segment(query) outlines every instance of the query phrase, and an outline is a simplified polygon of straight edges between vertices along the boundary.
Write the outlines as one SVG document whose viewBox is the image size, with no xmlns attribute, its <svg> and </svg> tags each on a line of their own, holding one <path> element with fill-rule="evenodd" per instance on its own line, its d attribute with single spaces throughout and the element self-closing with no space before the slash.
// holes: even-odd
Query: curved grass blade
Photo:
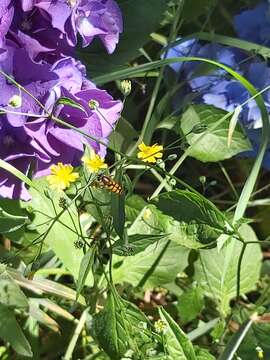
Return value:
<svg viewBox="0 0 270 360">
<path fill-rule="evenodd" d="M 94 81 L 99 84 L 103 84 L 110 81 L 134 76 L 140 73 L 145 72 L 168 65 L 173 63 L 189 61 L 202 62 L 213 65 L 224 70 L 243 85 L 254 98 L 260 110 L 262 117 L 263 128 L 262 129 L 262 139 L 256 160 L 240 196 L 234 216 L 234 222 L 236 222 L 243 216 L 248 205 L 248 202 L 254 188 L 268 143 L 270 134 L 270 127 L 267 110 L 262 96 L 248 80 L 229 67 L 212 60 L 196 57 L 176 57 L 174 58 L 166 59 L 155 61 L 149 63 L 126 69 L 117 71 L 95 78 Z"/>
<path fill-rule="evenodd" d="M 31 187 L 36 189 L 39 193 L 40 192 L 39 188 L 23 173 L 12 165 L 1 159 L 0 160 L 0 168 L 1 168 L 9 172 Z"/>
</svg>

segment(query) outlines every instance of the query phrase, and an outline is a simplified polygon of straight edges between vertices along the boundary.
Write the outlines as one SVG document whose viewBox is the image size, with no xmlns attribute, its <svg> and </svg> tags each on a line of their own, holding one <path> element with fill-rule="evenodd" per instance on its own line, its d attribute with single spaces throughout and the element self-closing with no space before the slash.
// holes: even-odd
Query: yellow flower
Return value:
<svg viewBox="0 0 270 360">
<path fill-rule="evenodd" d="M 142 161 L 152 163 L 156 163 L 157 161 L 157 159 L 162 158 L 163 154 L 163 146 L 161 145 L 155 144 L 151 146 L 148 146 L 143 143 L 145 142 L 142 142 L 138 147 L 140 151 L 137 155 L 139 159 L 142 159 Z"/>
<path fill-rule="evenodd" d="M 101 169 L 103 169 L 107 168 L 108 165 L 105 162 L 100 156 L 94 153 L 94 154 L 91 155 L 91 157 L 84 156 L 82 159 L 82 160 L 90 172 L 97 172 Z"/>
<path fill-rule="evenodd" d="M 79 175 L 77 172 L 73 172 L 73 166 L 69 165 L 71 164 L 65 165 L 61 162 L 60 161 L 57 165 L 53 165 L 50 167 L 51 173 L 52 174 L 47 176 L 47 180 L 52 188 L 54 188 L 59 191 L 67 189 L 70 185 L 78 179 Z"/>
</svg>

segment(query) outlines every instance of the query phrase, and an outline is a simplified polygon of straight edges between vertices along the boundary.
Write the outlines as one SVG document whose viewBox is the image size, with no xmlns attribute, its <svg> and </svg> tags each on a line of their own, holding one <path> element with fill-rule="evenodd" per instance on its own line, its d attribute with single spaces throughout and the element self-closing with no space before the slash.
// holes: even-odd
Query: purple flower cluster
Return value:
<svg viewBox="0 0 270 360">
<path fill-rule="evenodd" d="M 0 86 L 1 90 L 0 103 L 0 158 L 14 166 L 25 174 L 32 172 L 35 177 L 48 174 L 50 166 L 58 162 L 69 163 L 75 166 L 79 164 L 84 150 L 84 145 L 88 144 L 103 158 L 106 153 L 106 143 L 122 109 L 122 103 L 113 99 L 106 91 L 98 89 L 92 82 L 87 79 L 85 67 L 73 57 L 78 35 L 82 38 L 83 46 L 88 46 L 96 35 L 100 38 L 109 53 L 113 52 L 119 40 L 119 35 L 122 31 L 122 19 L 120 10 L 115 0 L 2 0 L 0 6 Z M 30 196 L 24 184 L 13 175 L 0 168 L 0 196 L 18 199 L 29 200 Z M 50 113 L 90 136 L 86 137 L 77 132 L 52 120 Z M 56 103 L 62 96 L 78 103 L 77 107 Z M 93 139 L 101 140 L 102 145 Z"/>
<path fill-rule="evenodd" d="M 243 85 L 229 76 L 225 71 L 214 68 L 209 72 L 209 69 L 204 69 L 203 65 L 195 62 L 171 64 L 171 67 L 177 74 L 180 80 L 186 82 L 185 92 L 182 96 L 193 94 L 196 102 L 208 104 L 227 111 L 233 111 L 237 106 L 241 105 L 250 98 L 250 95 Z M 202 43 L 194 39 L 180 42 L 180 44 L 168 50 L 167 58 L 186 56 L 193 56 L 211 59 L 228 66 L 232 68 L 251 82 L 258 90 L 262 90 L 270 85 L 270 67 L 258 57 L 252 57 L 236 48 L 228 47 L 213 43 L 209 44 Z M 265 2 L 252 9 L 245 11 L 235 17 L 235 28 L 239 38 L 260 43 L 258 44 L 270 45 L 270 5 Z M 245 128 L 248 136 L 253 145 L 254 151 L 244 155 L 256 156 L 261 138 L 261 131 L 262 123 L 260 111 L 254 99 L 249 101 L 243 108 L 240 115 L 241 122 Z M 270 114 L 270 90 L 263 92 L 265 104 Z M 264 161 L 264 166 L 270 170 L 270 150 L 266 155 Z M 181 103 L 176 100 L 177 106 L 181 108 Z"/>
</svg>

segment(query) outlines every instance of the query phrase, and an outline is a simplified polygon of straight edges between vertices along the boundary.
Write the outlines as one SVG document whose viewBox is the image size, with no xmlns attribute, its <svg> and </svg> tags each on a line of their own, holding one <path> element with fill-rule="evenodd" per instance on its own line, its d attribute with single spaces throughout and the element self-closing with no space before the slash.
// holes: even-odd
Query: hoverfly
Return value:
<svg viewBox="0 0 270 360">
<path fill-rule="evenodd" d="M 97 179 L 102 185 L 105 188 L 109 191 L 116 194 L 122 195 L 124 190 L 122 186 L 110 177 L 105 175 L 99 175 L 97 178 Z"/>
</svg>

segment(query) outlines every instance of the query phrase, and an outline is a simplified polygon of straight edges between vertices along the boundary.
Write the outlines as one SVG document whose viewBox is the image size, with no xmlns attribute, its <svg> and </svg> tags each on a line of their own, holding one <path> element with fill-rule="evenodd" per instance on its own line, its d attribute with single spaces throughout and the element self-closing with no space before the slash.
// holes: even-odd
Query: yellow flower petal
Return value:
<svg viewBox="0 0 270 360">
<path fill-rule="evenodd" d="M 82 159 L 83 162 L 90 172 L 97 172 L 101 169 L 103 169 L 107 168 L 108 165 L 105 162 L 100 156 L 94 153 L 90 158 L 85 156 Z"/>
<path fill-rule="evenodd" d="M 163 146 L 161 145 L 155 144 L 151 146 L 148 146 L 146 145 L 142 142 L 138 147 L 140 151 L 137 155 L 138 158 L 145 162 L 152 163 L 156 163 L 156 162 L 158 158 L 162 158 L 163 154 Z"/>
<path fill-rule="evenodd" d="M 79 178 L 79 174 L 77 172 L 73 172 L 73 166 L 69 164 L 65 165 L 63 163 L 59 162 L 57 165 L 55 164 L 50 167 L 51 173 L 52 174 L 47 176 L 47 180 L 50 186 L 54 188 L 59 191 L 67 189 L 69 186 Z"/>
</svg>

